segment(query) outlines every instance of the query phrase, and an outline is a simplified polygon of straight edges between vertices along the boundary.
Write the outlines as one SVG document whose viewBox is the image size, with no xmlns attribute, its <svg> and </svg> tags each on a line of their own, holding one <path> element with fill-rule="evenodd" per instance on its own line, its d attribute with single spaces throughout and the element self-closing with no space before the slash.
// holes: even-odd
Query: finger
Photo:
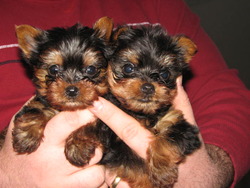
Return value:
<svg viewBox="0 0 250 188">
<path fill-rule="evenodd" d="M 99 100 L 94 102 L 93 107 L 89 108 L 89 110 L 93 113 L 110 127 L 117 135 L 119 137 L 132 149 L 140 156 L 144 158 L 146 158 L 146 151 L 148 147 L 148 142 L 149 144 L 150 140 L 151 133 L 140 125 L 138 121 L 137 121 L 133 118 L 108 101 L 100 97 Z"/>
<path fill-rule="evenodd" d="M 109 188 L 108 184 L 105 182 L 98 188 Z"/>
<path fill-rule="evenodd" d="M 73 112 L 65 111 L 61 112 L 51 119 L 47 124 L 44 133 L 44 143 L 59 145 L 63 144 L 64 145 L 66 139 L 70 134 L 71 133 L 76 130 L 82 126 L 92 122 L 96 119 L 92 113 L 88 110 L 79 110 L 77 111 L 71 111 Z"/>
<path fill-rule="evenodd" d="M 107 183 L 111 188 L 112 186 L 112 185 L 116 177 L 116 175 L 111 174 L 107 169 L 106 171 L 106 175 L 105 182 L 107 182 Z M 117 185 L 117 188 L 130 188 L 130 186 L 126 182 L 121 180 Z"/>
<path fill-rule="evenodd" d="M 117 184 L 117 188 L 130 188 L 130 186 L 125 182 L 124 181 L 120 181 L 118 185 Z"/>
<path fill-rule="evenodd" d="M 184 89 L 182 85 L 182 78 L 181 76 L 177 78 L 177 83 L 176 81 L 177 87 L 177 94 L 173 102 L 173 104 L 174 108 L 182 111 L 186 120 L 189 122 L 189 123 L 197 125 L 196 124 L 193 113 L 192 107 L 189 100 L 188 96 Z"/>
<path fill-rule="evenodd" d="M 102 159 L 103 153 L 101 148 L 99 147 L 95 149 L 95 153 L 94 157 L 90 159 L 88 166 L 91 166 L 96 164 Z"/>
<path fill-rule="evenodd" d="M 76 187 L 91 188 L 95 188 L 99 187 L 104 184 L 105 179 L 104 174 L 105 176 L 105 169 L 103 166 L 99 165 L 95 165 L 93 166 L 92 166 L 76 172 L 75 173 L 70 175 L 69 179 L 67 179 L 68 186 L 64 186 L 67 187 Z"/>
<path fill-rule="evenodd" d="M 8 128 L 7 126 L 7 130 L 4 141 L 2 148 L 3 151 L 5 148 L 12 148 L 12 130 L 14 126 L 14 122 L 12 121 L 14 121 L 14 117 L 13 116 L 10 122 Z"/>
</svg>

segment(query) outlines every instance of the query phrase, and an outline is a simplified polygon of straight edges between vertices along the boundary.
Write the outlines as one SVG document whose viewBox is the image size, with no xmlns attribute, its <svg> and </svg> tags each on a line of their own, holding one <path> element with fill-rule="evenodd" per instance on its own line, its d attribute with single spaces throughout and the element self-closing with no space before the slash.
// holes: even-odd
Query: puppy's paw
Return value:
<svg viewBox="0 0 250 188">
<path fill-rule="evenodd" d="M 90 136 L 85 135 L 85 134 L 82 130 L 76 131 L 70 135 L 66 141 L 65 150 L 65 155 L 68 161 L 73 165 L 81 167 L 87 165 L 92 157 L 95 155 L 95 149 L 100 145 L 95 137 L 94 138 L 89 135 Z"/>
<path fill-rule="evenodd" d="M 184 120 L 182 120 L 176 124 L 170 127 L 169 126 L 168 135 L 168 140 L 179 147 L 181 152 L 183 155 L 187 155 L 191 153 L 197 149 L 202 145 L 198 136 L 199 131 L 198 127 L 189 124 L 189 123 Z"/>
</svg>

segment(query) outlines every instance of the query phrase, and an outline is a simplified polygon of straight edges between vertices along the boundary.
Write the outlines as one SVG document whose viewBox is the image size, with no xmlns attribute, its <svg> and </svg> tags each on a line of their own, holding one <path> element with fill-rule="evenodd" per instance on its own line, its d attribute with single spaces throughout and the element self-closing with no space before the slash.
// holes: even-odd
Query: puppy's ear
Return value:
<svg viewBox="0 0 250 188">
<path fill-rule="evenodd" d="M 174 36 L 174 40 L 177 42 L 177 46 L 181 48 L 184 54 L 184 56 L 185 62 L 189 63 L 192 58 L 196 53 L 197 51 L 197 47 L 195 43 L 188 37 L 184 35 L 177 35 L 179 36 Z"/>
<path fill-rule="evenodd" d="M 26 57 L 26 58 L 30 58 L 31 52 L 34 51 L 37 45 L 36 46 L 36 42 L 35 38 L 42 33 L 42 31 L 29 25 L 20 25 L 15 27 L 19 46 L 23 52 Z"/>
<path fill-rule="evenodd" d="M 129 29 L 127 26 L 123 26 L 119 27 L 114 31 L 112 39 L 115 41 L 116 41 L 121 34 L 125 32 Z"/>
<path fill-rule="evenodd" d="M 108 41 L 109 40 L 112 33 L 113 27 L 113 20 L 111 18 L 107 17 L 103 17 L 96 21 L 96 22 L 93 27 L 94 31 L 95 30 L 98 37 L 103 38 Z"/>
</svg>

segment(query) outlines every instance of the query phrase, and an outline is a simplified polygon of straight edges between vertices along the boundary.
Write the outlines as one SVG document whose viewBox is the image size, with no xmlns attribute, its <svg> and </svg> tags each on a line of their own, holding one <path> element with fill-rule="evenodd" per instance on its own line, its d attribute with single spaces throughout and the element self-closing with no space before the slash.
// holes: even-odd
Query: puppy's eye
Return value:
<svg viewBox="0 0 250 188">
<path fill-rule="evenodd" d="M 88 66 L 86 69 L 86 73 L 89 75 L 95 75 L 97 72 L 97 68 L 94 66 Z"/>
<path fill-rule="evenodd" d="M 169 78 L 170 74 L 167 70 L 163 70 L 165 71 L 161 71 L 159 75 L 160 75 L 161 78 L 165 80 Z"/>
<path fill-rule="evenodd" d="M 52 75 L 56 75 L 59 71 L 59 66 L 57 65 L 53 65 L 49 67 L 49 73 Z"/>
<path fill-rule="evenodd" d="M 132 64 L 125 64 L 123 68 L 123 72 L 126 74 L 130 74 L 130 73 L 134 72 L 134 65 Z"/>
</svg>

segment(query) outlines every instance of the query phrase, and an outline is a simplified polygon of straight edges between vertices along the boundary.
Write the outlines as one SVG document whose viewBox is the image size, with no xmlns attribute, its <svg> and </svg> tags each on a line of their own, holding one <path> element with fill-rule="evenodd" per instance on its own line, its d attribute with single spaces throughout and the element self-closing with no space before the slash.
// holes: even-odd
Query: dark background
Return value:
<svg viewBox="0 0 250 188">
<path fill-rule="evenodd" d="M 185 0 L 194 13 L 196 13 L 200 18 L 201 24 L 206 31 L 216 44 L 230 68 L 237 69 L 239 72 L 239 76 L 248 88 L 250 88 L 250 0 Z M 248 173 L 235 188 L 250 188 L 250 173 Z"/>
<path fill-rule="evenodd" d="M 229 67 L 235 69 L 239 70 L 239 76 L 248 88 L 250 88 L 250 27 L 250 0 L 185 0 L 189 6 L 200 18 L 201 24 L 206 31 L 216 44 L 220 50 Z"/>
</svg>

